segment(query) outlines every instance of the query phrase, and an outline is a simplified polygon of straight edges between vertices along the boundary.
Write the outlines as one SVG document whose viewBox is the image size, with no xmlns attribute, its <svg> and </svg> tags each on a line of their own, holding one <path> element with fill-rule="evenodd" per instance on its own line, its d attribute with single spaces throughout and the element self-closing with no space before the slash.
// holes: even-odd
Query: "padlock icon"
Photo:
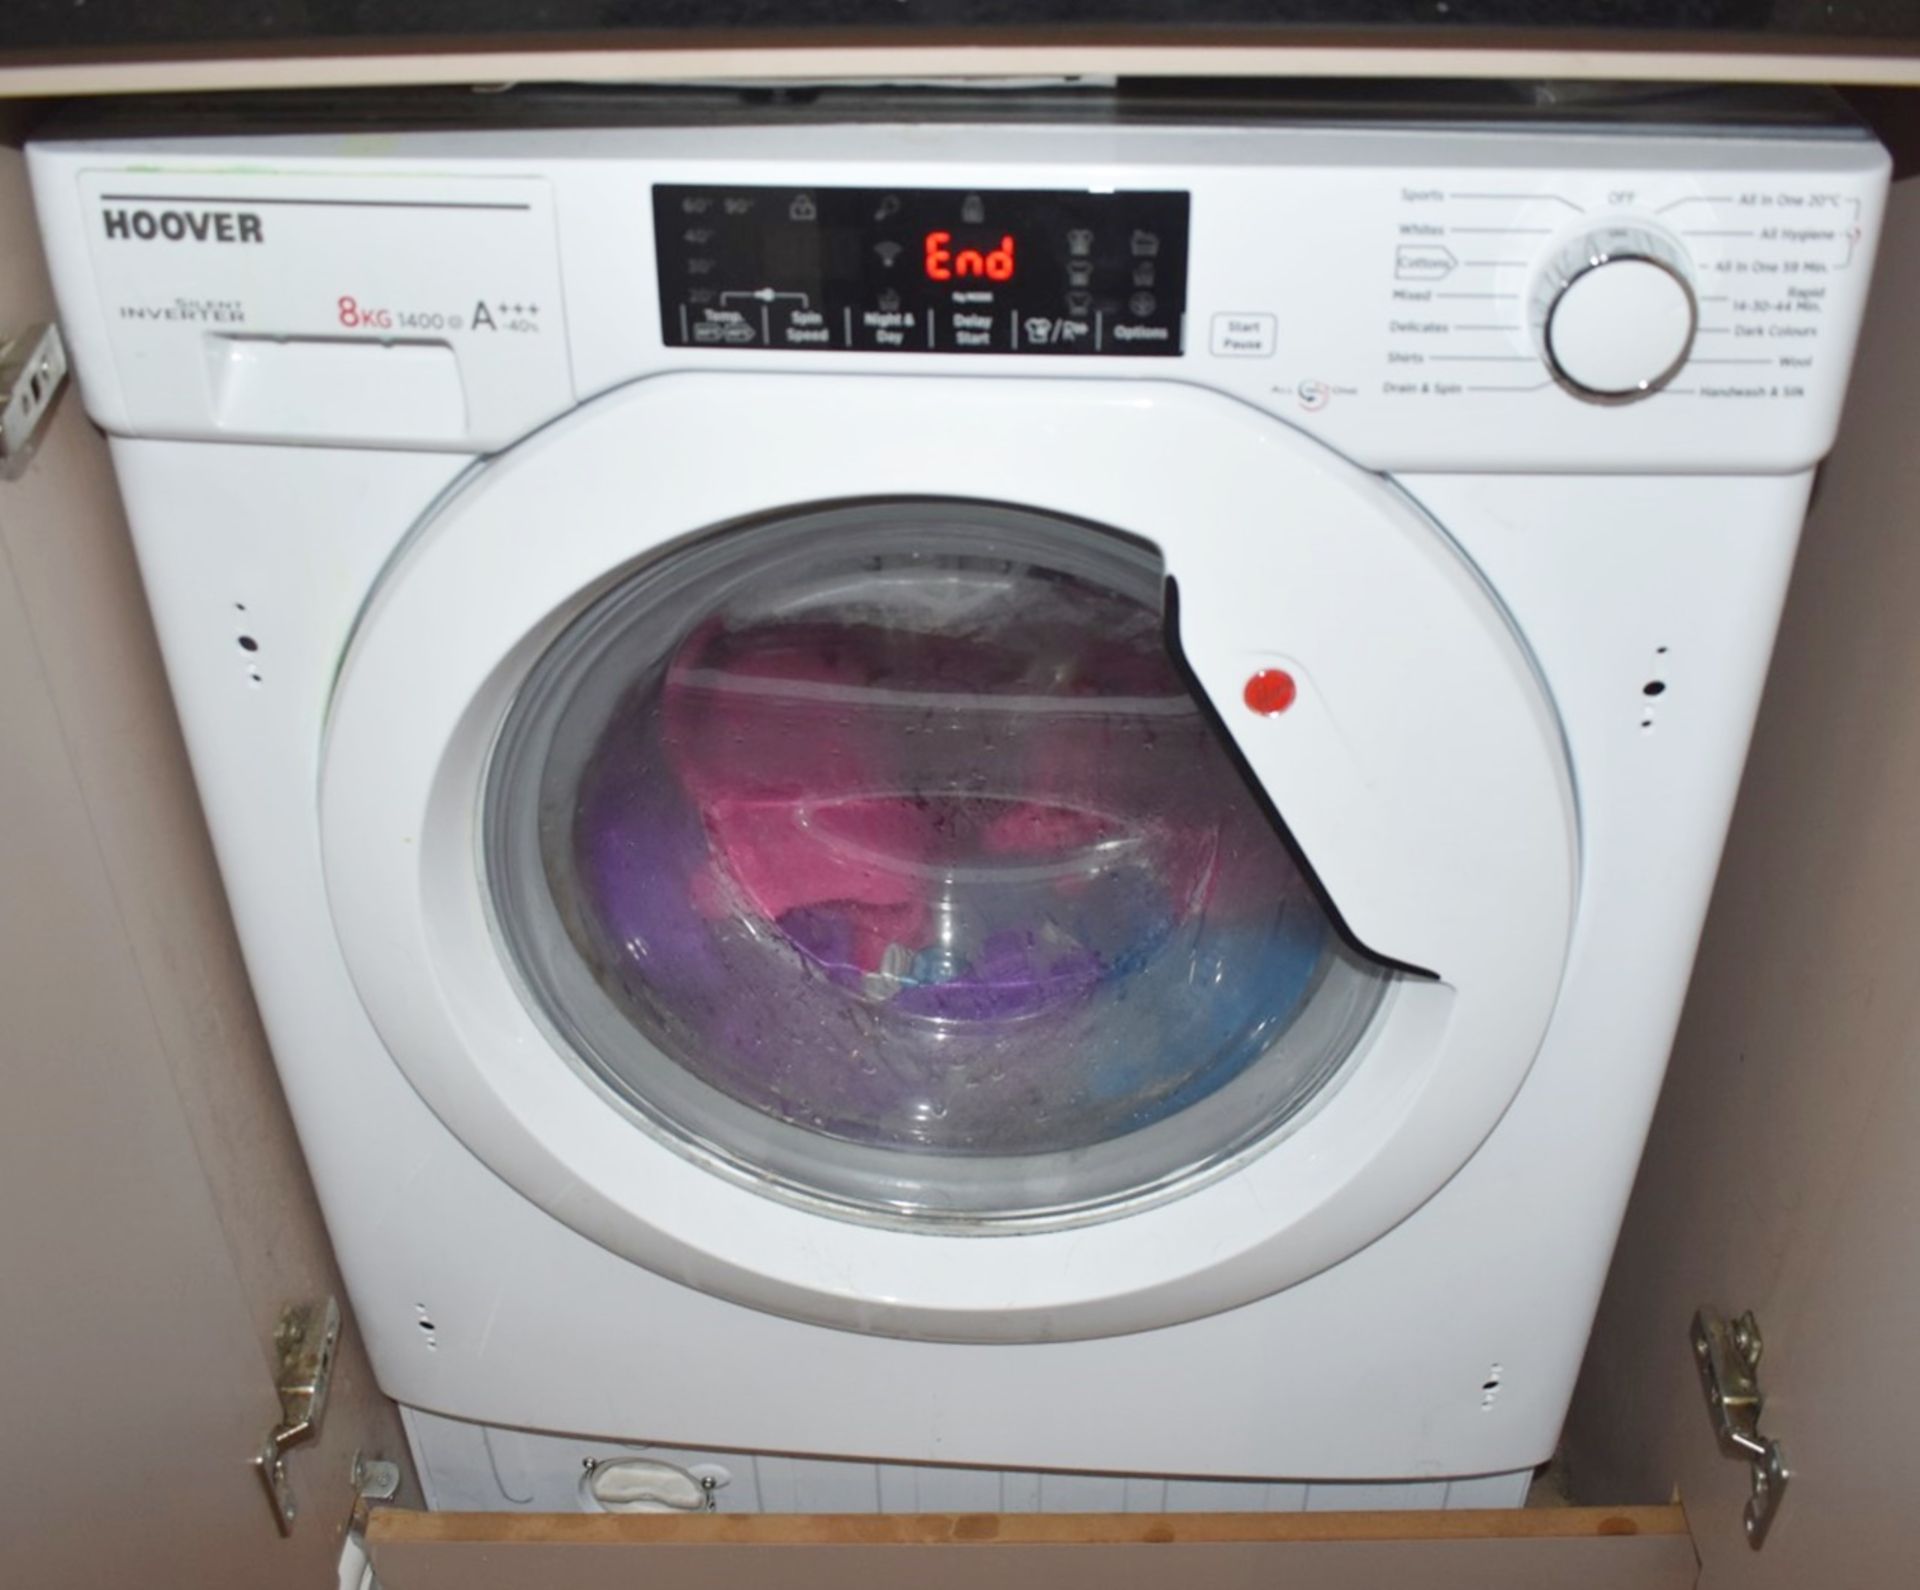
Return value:
<svg viewBox="0 0 1920 1590">
<path fill-rule="evenodd" d="M 814 222 L 817 218 L 817 208 L 811 196 L 803 193 L 795 196 L 789 207 L 789 220 L 796 222 Z"/>
</svg>

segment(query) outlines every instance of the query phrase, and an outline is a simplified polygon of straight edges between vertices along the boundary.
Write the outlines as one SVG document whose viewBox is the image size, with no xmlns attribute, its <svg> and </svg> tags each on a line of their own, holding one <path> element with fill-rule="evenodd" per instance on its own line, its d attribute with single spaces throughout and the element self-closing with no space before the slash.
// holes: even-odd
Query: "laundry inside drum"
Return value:
<svg viewBox="0 0 1920 1590">
<path fill-rule="evenodd" d="M 577 621 L 546 656 L 517 703 L 489 780 L 489 856 L 498 918 L 534 1003 L 575 1058 L 669 1141 L 772 1189 L 890 1218 L 1012 1219 L 1110 1204 L 1174 1183 L 1270 1134 L 1328 1083 L 1372 1020 L 1388 976 L 1345 944 L 1164 643 L 1158 559 L 1134 542 L 1088 526 L 969 504 L 898 504 L 839 509 L 726 533 L 635 575 Z"/>
</svg>

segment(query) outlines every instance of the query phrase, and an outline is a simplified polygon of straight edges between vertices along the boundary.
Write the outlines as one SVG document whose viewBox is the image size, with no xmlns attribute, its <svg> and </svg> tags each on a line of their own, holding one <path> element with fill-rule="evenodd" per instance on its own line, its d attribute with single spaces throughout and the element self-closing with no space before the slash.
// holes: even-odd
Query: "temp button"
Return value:
<svg viewBox="0 0 1920 1590">
<path fill-rule="evenodd" d="M 1265 358 L 1274 355 L 1277 345 L 1277 319 L 1271 314 L 1248 312 L 1227 312 L 1214 315 L 1211 324 L 1210 350 L 1215 356 Z"/>
</svg>

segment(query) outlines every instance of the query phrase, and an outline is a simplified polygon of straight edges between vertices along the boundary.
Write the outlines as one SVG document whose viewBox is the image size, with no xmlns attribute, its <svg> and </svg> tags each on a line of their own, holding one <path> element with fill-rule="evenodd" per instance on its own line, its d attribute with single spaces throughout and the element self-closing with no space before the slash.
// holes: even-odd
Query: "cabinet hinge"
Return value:
<svg viewBox="0 0 1920 1590">
<path fill-rule="evenodd" d="M 287 1473 L 286 1452 L 316 1438 L 325 1412 L 342 1320 L 336 1299 L 329 1296 L 323 1304 L 294 1304 L 283 1311 L 274 1335 L 281 1420 L 265 1439 L 254 1460 L 281 1534 L 291 1534 L 298 1507 Z"/>
<path fill-rule="evenodd" d="M 57 325 L 45 323 L 30 326 L 17 336 L 0 343 L 0 480 L 13 480 L 23 472 L 39 442 L 45 422 L 66 379 L 68 368 L 66 349 Z"/>
<path fill-rule="evenodd" d="M 1701 1308 L 1694 1317 L 1691 1333 L 1696 1362 L 1720 1447 L 1725 1455 L 1750 1464 L 1751 1492 L 1743 1515 L 1749 1546 L 1760 1549 L 1777 1514 L 1791 1476 L 1780 1440 L 1762 1435 L 1758 1427 L 1765 1400 L 1756 1377 L 1764 1343 L 1755 1317 L 1750 1310 L 1730 1323 L 1711 1309 Z"/>
</svg>

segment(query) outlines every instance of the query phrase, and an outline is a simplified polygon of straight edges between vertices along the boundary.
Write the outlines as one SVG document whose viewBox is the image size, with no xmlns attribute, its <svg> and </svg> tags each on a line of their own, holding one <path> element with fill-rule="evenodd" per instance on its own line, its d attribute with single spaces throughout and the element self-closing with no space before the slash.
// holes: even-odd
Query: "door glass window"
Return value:
<svg viewBox="0 0 1920 1590">
<path fill-rule="evenodd" d="M 651 1131 L 715 1169 L 856 1218 L 984 1223 L 1095 1215 L 1186 1182 L 1272 1136 L 1328 1087 L 1373 1020 L 1389 974 L 1347 945 L 1164 644 L 1158 558 L 1116 533 L 1033 513 L 947 501 L 834 507 L 724 531 L 646 564 L 598 598 L 541 657 L 508 713 L 484 792 L 485 861 L 497 927 L 530 1005 L 568 1055 Z"/>
</svg>

